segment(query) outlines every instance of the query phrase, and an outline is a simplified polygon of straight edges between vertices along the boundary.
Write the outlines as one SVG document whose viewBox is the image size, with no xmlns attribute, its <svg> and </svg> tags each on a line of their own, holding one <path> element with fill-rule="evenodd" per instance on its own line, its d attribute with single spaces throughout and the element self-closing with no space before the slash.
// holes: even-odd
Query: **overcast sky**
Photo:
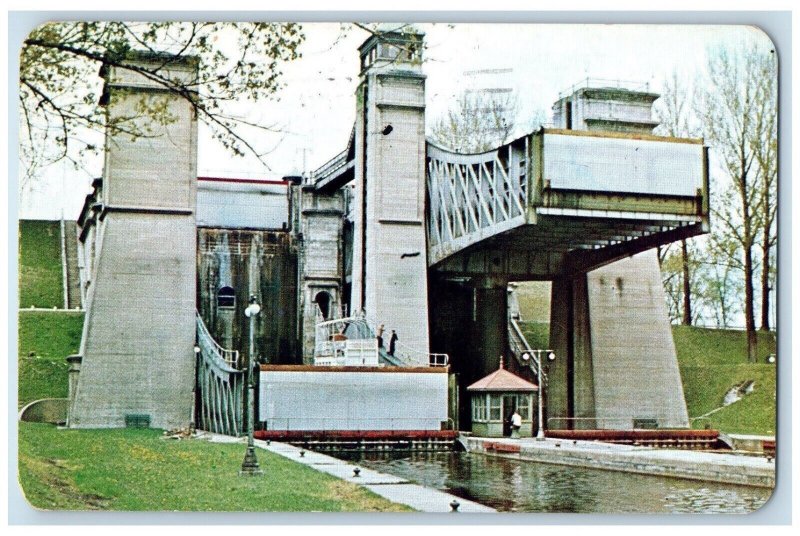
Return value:
<svg viewBox="0 0 800 536">
<path fill-rule="evenodd" d="M 427 48 L 423 68 L 427 78 L 427 130 L 465 88 L 503 87 L 515 90 L 519 104 L 518 124 L 527 125 L 538 110 L 549 114 L 551 105 L 564 90 L 588 77 L 630 81 L 631 86 L 649 85 L 649 89 L 659 92 L 665 79 L 676 69 L 681 77 L 692 78 L 705 72 L 706 52 L 710 47 L 752 45 L 771 48 L 768 38 L 757 29 L 739 26 L 603 25 L 426 24 L 418 25 L 426 34 Z M 301 47 L 303 58 L 284 65 L 284 87 L 275 100 L 236 111 L 280 127 L 281 133 L 271 137 L 259 136 L 260 147 L 275 147 L 267 158 L 269 170 L 252 158 L 236 158 L 217 145 L 201 127 L 198 157 L 199 175 L 253 178 L 276 178 L 314 169 L 344 149 L 354 121 L 359 62 L 357 48 L 369 34 L 361 29 L 326 23 L 303 24 L 306 40 Z M 33 191 L 21 198 L 20 217 L 43 219 L 77 216 L 92 177 L 70 171 L 63 166 L 52 166 Z M 102 175 L 101 160 L 92 165 L 92 176 Z M 473 73 L 490 69 L 497 71 L 495 75 Z"/>
</svg>

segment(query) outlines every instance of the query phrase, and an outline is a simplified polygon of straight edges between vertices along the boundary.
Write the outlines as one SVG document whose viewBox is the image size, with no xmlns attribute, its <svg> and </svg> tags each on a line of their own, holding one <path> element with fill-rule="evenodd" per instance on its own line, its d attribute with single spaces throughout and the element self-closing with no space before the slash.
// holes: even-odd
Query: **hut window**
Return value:
<svg viewBox="0 0 800 536">
<path fill-rule="evenodd" d="M 486 421 L 487 414 L 486 399 L 483 394 L 474 397 L 473 402 L 473 421 Z"/>
<path fill-rule="evenodd" d="M 502 418 L 502 399 L 501 395 L 490 395 L 490 404 L 489 419 L 492 421 L 500 421 Z"/>
<path fill-rule="evenodd" d="M 226 286 L 219 289 L 217 295 L 217 304 L 218 308 L 233 308 L 235 305 L 235 292 L 233 288 L 228 286 Z"/>
<path fill-rule="evenodd" d="M 517 405 L 517 410 L 523 420 L 530 420 L 530 406 L 529 402 L 530 400 L 530 396 L 526 394 L 518 396 Z"/>
</svg>

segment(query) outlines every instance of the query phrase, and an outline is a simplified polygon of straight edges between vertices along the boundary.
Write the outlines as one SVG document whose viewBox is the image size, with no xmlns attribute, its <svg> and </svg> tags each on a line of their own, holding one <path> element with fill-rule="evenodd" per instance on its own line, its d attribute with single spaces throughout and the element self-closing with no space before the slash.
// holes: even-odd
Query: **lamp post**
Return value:
<svg viewBox="0 0 800 536">
<path fill-rule="evenodd" d="M 256 476 L 264 474 L 258 463 L 254 448 L 254 439 L 253 390 L 254 388 L 252 380 L 252 357 L 255 350 L 254 342 L 255 320 L 261 309 L 259 304 L 256 301 L 256 296 L 251 294 L 248 307 L 245 310 L 245 315 L 249 320 L 249 350 L 244 368 L 245 376 L 244 397 L 245 395 L 245 413 L 247 425 L 248 441 L 246 451 L 239 474 L 242 476 Z"/>
<path fill-rule="evenodd" d="M 536 440 L 540 441 L 545 439 L 543 418 L 544 419 L 543 403 L 545 382 L 542 375 L 542 354 L 546 353 L 548 361 L 552 362 L 556 358 L 555 353 L 551 350 L 545 350 L 539 349 L 530 351 L 536 354 L 535 362 L 537 366 L 536 374 L 539 385 L 538 400 L 538 416 Z M 522 354 L 522 359 L 527 362 L 533 370 L 533 365 L 530 353 L 526 352 Z"/>
</svg>

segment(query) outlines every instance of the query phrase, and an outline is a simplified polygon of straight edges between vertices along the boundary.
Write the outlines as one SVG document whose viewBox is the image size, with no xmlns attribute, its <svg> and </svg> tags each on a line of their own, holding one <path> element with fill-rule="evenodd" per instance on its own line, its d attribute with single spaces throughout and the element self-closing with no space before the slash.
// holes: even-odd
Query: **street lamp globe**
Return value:
<svg viewBox="0 0 800 536">
<path fill-rule="evenodd" d="M 250 299 L 250 303 L 245 310 L 245 317 L 249 318 L 253 317 L 259 314 L 261 309 L 260 305 L 256 301 L 256 296 L 251 294 Z"/>
</svg>

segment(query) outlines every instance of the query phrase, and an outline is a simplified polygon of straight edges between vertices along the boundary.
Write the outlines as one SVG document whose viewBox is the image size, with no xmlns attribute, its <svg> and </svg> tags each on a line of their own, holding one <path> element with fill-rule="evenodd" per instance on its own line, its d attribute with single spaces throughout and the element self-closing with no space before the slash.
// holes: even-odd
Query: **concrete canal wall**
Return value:
<svg viewBox="0 0 800 536">
<path fill-rule="evenodd" d="M 775 486 L 775 463 L 766 458 L 695 451 L 660 449 L 584 441 L 522 439 L 518 440 L 461 436 L 460 441 L 469 452 L 534 462 L 556 464 L 651 475 L 771 488 Z"/>
</svg>

